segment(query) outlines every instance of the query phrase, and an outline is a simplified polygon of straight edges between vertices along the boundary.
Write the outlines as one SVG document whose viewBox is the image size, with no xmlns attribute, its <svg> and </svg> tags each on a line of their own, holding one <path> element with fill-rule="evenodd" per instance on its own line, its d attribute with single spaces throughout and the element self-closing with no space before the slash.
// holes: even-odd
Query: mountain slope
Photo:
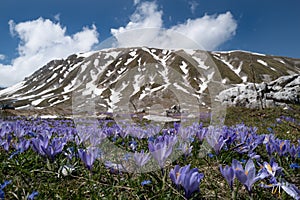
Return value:
<svg viewBox="0 0 300 200">
<path fill-rule="evenodd" d="M 82 111 L 88 110 L 86 106 L 90 105 L 94 106 L 93 110 L 97 110 L 97 113 L 113 112 L 126 104 L 134 111 L 148 110 L 155 104 L 162 106 L 156 110 L 163 110 L 177 104 L 184 102 L 186 109 L 191 109 L 190 105 L 197 103 L 209 109 L 214 93 L 218 93 L 227 88 L 232 87 L 236 84 L 246 84 L 250 82 L 270 82 L 280 77 L 295 74 L 300 74 L 300 59 L 264 55 L 241 51 L 223 52 L 206 52 L 198 50 L 168 50 L 142 47 L 144 48 L 128 48 L 110 49 L 82 54 L 74 54 L 65 59 L 51 61 L 20 83 L 0 91 L 0 104 L 12 104 L 18 109 L 54 109 L 60 114 L 71 114 L 75 108 Z M 210 86 L 211 82 L 217 82 L 223 83 L 218 86 Z"/>
</svg>

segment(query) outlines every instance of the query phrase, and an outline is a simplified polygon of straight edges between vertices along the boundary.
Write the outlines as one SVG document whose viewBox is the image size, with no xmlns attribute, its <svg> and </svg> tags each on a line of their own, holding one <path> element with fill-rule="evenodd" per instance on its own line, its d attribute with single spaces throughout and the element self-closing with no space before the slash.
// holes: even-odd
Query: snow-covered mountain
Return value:
<svg viewBox="0 0 300 200">
<path fill-rule="evenodd" d="M 196 102 L 201 106 L 209 108 L 214 93 L 243 84 L 255 83 L 257 84 L 262 82 L 269 83 L 283 76 L 300 74 L 300 59 L 296 59 L 277 56 L 272 56 L 240 51 L 220 52 L 207 52 L 199 50 L 172 50 L 141 47 L 137 48 L 127 48 L 109 49 L 81 54 L 74 54 L 65 59 L 51 61 L 18 84 L 0 91 L 0 104 L 11 104 L 18 109 L 37 110 L 43 110 L 47 109 L 60 114 L 71 114 L 76 108 L 84 110 L 85 106 L 92 105 L 97 113 L 111 112 L 121 107 L 125 104 L 136 112 L 148 109 L 155 104 L 161 106 L 156 108 L 163 110 L 178 104 Z M 213 82 L 218 82 L 219 86 L 213 86 Z M 223 96 L 222 102 L 229 101 Z"/>
</svg>

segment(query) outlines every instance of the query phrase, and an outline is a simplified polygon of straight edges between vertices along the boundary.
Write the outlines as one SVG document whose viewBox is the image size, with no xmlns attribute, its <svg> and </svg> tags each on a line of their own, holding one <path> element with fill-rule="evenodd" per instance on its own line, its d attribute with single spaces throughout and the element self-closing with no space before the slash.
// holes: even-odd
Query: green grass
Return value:
<svg viewBox="0 0 300 200">
<path fill-rule="evenodd" d="M 300 122 L 300 105 L 289 105 L 291 109 L 284 109 L 281 107 L 267 108 L 263 110 L 255 109 L 250 109 L 242 107 L 233 107 L 227 108 L 225 124 L 229 126 L 234 125 L 238 123 L 243 123 L 248 126 L 257 127 L 259 134 L 266 134 L 270 133 L 267 128 L 271 128 L 276 136 L 281 139 L 286 139 L 290 140 L 295 143 L 297 142 L 297 139 L 300 139 L 300 126 L 290 122 L 283 120 L 281 124 L 276 123 L 276 119 L 282 117 L 280 116 L 285 116 L 294 118 L 298 122 Z"/>
<path fill-rule="evenodd" d="M 205 176 L 200 185 L 200 193 L 195 193 L 192 199 L 230 199 L 231 195 L 230 188 L 221 174 L 219 170 L 219 165 L 230 164 L 232 159 L 247 159 L 246 155 L 241 155 L 232 151 L 223 151 L 217 156 L 212 157 L 206 156 L 202 158 L 199 155 L 200 144 L 196 141 L 193 145 L 192 156 L 185 158 L 183 156 L 172 162 L 168 162 L 164 170 L 166 175 L 162 175 L 161 171 L 155 171 L 147 173 L 137 174 L 133 174 L 124 172 L 120 173 L 111 173 L 100 160 L 96 161 L 93 167 L 92 171 L 87 170 L 79 158 L 74 158 L 70 161 L 62 154 L 58 155 L 54 161 L 50 161 L 31 150 L 25 152 L 17 155 L 12 159 L 8 159 L 14 151 L 6 152 L 0 147 L 0 180 L 2 184 L 4 180 L 12 180 L 12 183 L 7 186 L 4 190 L 6 199 L 26 199 L 27 196 L 34 191 L 40 192 L 36 199 L 157 199 L 184 199 L 184 194 L 183 190 L 177 190 L 171 181 L 168 175 L 171 169 L 177 164 L 183 166 L 190 163 L 192 167 L 198 167 L 200 172 L 204 173 Z M 300 136 L 299 125 L 283 120 L 282 123 L 276 123 L 276 118 L 283 116 L 289 116 L 300 122 L 300 105 L 294 106 L 289 110 L 285 110 L 281 108 L 272 108 L 261 110 L 252 110 L 244 108 L 228 108 L 225 124 L 229 126 L 244 123 L 248 126 L 254 126 L 258 128 L 258 134 L 264 134 L 270 133 L 270 127 L 278 138 L 291 140 L 295 145 Z M 286 173 L 286 179 L 300 187 L 300 169 L 293 170 L 288 167 L 291 161 L 286 158 L 280 158 L 276 156 Z M 278 199 L 278 194 L 272 194 L 271 189 L 261 189 L 256 183 L 254 187 L 254 199 Z M 238 188 L 238 195 L 237 199 L 249 199 L 248 195 L 244 187 L 238 184 L 237 179 L 234 186 Z M 72 173 L 66 176 L 62 175 L 60 171 L 63 165 L 72 165 L 75 169 Z M 258 149 L 264 160 L 269 161 L 264 151 L 264 146 Z M 292 199 L 284 191 L 281 195 L 281 199 Z M 151 184 L 142 186 L 141 182 L 145 180 L 150 180 Z M 74 144 L 70 143 L 66 146 L 73 146 L 77 148 Z"/>
</svg>

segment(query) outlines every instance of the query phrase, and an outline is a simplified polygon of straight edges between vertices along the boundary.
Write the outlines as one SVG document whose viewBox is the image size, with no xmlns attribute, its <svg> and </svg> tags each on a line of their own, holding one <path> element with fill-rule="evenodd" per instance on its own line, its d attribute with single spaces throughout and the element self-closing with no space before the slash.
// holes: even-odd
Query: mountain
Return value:
<svg viewBox="0 0 300 200">
<path fill-rule="evenodd" d="M 192 110 L 194 105 L 209 110 L 215 100 L 225 102 L 229 101 L 226 95 L 217 96 L 223 91 L 242 85 L 266 83 L 274 85 L 277 79 L 284 76 L 294 76 L 300 73 L 300 59 L 266 55 L 241 51 L 217 52 L 209 52 L 198 50 L 171 50 L 142 47 L 135 48 L 117 48 L 72 55 L 64 59 L 51 61 L 18 84 L 0 91 L 0 104 L 11 104 L 20 111 L 24 110 L 28 113 L 36 111 L 53 114 L 66 115 L 92 112 L 91 114 L 111 113 L 117 110 L 121 113 L 129 112 L 147 112 L 155 110 L 161 114 L 174 105 L 180 105 L 184 109 Z"/>
</svg>

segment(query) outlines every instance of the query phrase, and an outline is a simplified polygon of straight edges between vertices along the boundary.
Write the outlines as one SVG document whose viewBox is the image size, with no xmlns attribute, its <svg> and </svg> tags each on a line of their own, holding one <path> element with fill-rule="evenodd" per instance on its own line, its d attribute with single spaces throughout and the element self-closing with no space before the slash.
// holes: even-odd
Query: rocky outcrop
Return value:
<svg viewBox="0 0 300 200">
<path fill-rule="evenodd" d="M 224 104 L 230 106 L 242 106 L 250 108 L 263 108 L 277 106 L 284 106 L 290 103 L 296 104 L 300 104 L 300 74 L 296 74 L 298 75 L 283 76 L 269 83 L 265 83 L 265 82 L 257 84 L 253 83 L 239 84 L 231 88 L 225 90 L 220 93 L 217 98 Z"/>
</svg>

